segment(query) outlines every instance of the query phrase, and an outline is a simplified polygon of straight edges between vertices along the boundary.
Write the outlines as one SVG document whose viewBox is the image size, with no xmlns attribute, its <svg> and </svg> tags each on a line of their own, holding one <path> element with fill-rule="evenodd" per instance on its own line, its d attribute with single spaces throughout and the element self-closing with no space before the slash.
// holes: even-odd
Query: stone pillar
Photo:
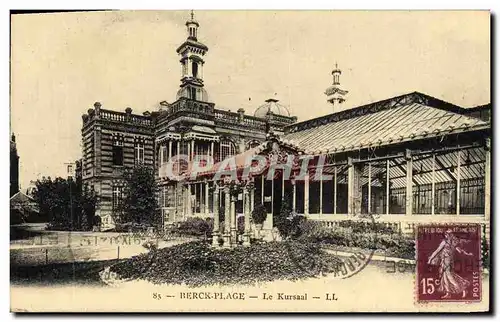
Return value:
<svg viewBox="0 0 500 322">
<path fill-rule="evenodd" d="M 213 215 L 214 221 L 212 237 L 212 245 L 215 247 L 219 247 L 220 224 L 219 211 L 219 187 L 215 181 L 214 180 L 213 187 Z"/>
<path fill-rule="evenodd" d="M 230 248 L 231 246 L 230 234 L 231 226 L 231 215 L 230 210 L 231 212 L 230 188 L 227 184 L 224 188 L 224 203 L 225 219 L 224 232 L 223 236 L 224 242 L 223 247 L 226 248 Z"/>
<path fill-rule="evenodd" d="M 171 157 L 172 159 L 172 142 L 173 141 L 169 140 L 168 155 L 168 159 L 169 161 Z"/>
<path fill-rule="evenodd" d="M 295 180 L 291 180 L 293 192 L 292 193 L 292 211 L 295 212 L 296 210 L 296 184 Z"/>
<path fill-rule="evenodd" d="M 354 204 L 354 192 L 355 172 L 354 165 L 352 161 L 352 158 L 348 157 L 348 216 L 353 216 L 355 207 Z"/>
<path fill-rule="evenodd" d="M 251 214 L 250 205 L 251 201 L 249 195 L 250 197 L 250 193 L 249 193 L 252 188 L 252 184 L 247 184 L 243 191 L 244 195 L 243 199 L 244 205 L 244 220 L 245 218 L 244 227 L 244 236 L 243 245 L 248 246 L 250 245 L 250 237 L 251 233 L 250 224 L 250 218 Z"/>
<path fill-rule="evenodd" d="M 305 175 L 304 184 L 304 215 L 306 215 L 306 217 L 309 213 L 309 174 L 307 174 Z"/>
<path fill-rule="evenodd" d="M 413 186 L 412 182 L 412 171 L 413 173 L 412 160 L 411 151 L 407 149 L 405 154 L 406 164 L 406 207 L 405 215 L 412 215 L 412 207 L 413 197 L 412 190 Z"/>
<path fill-rule="evenodd" d="M 485 147 L 485 177 L 484 196 L 485 200 L 484 201 L 484 213 L 485 229 L 484 233 L 489 244 L 490 242 L 490 226 L 491 204 L 491 139 L 487 137 Z"/>
<path fill-rule="evenodd" d="M 333 214 L 336 215 L 337 211 L 337 174 L 337 166 L 335 166 L 334 169 L 334 174 L 333 191 Z"/>
<path fill-rule="evenodd" d="M 163 158 L 163 146 L 160 142 L 159 149 L 159 154 L 158 156 L 160 168 L 162 166 L 164 161 Z"/>
<path fill-rule="evenodd" d="M 180 153 L 180 141 L 177 141 L 177 150 L 176 155 L 179 155 Z"/>
<path fill-rule="evenodd" d="M 230 231 L 231 235 L 231 245 L 237 245 L 237 222 L 235 205 L 237 197 L 238 196 L 231 196 L 230 212 L 231 214 L 231 227 Z"/>
<path fill-rule="evenodd" d="M 215 160 L 213 160 L 214 156 L 214 143 L 212 140 L 210 147 L 210 157 L 211 157 L 213 162 L 215 163 Z"/>
<path fill-rule="evenodd" d="M 195 143 L 194 138 L 191 142 L 191 151 L 190 160 L 194 160 L 195 152 Z"/>
<path fill-rule="evenodd" d="M 386 207 L 385 212 L 387 216 L 389 213 L 390 207 L 389 209 L 390 203 L 390 161 L 388 160 L 386 160 Z"/>
<path fill-rule="evenodd" d="M 432 201 L 431 208 L 431 215 L 434 215 L 435 213 L 435 163 L 436 153 L 433 152 L 432 155 L 432 174 L 431 193 L 431 203 Z"/>
<path fill-rule="evenodd" d="M 323 213 L 323 185 L 322 174 L 319 181 L 319 192 L 320 196 L 319 209 L 319 214 L 322 215 Z"/>
<path fill-rule="evenodd" d="M 209 216 L 209 183 L 206 181 L 205 180 L 204 187 L 205 196 L 204 205 L 204 211 L 205 215 Z"/>
<path fill-rule="evenodd" d="M 250 212 L 252 212 L 254 208 L 254 191 L 255 191 L 254 187 L 254 183 L 252 181 L 251 185 L 252 184 L 250 191 Z"/>
<path fill-rule="evenodd" d="M 372 213 L 371 204 L 371 189 L 372 177 L 371 164 L 372 163 L 368 162 L 368 184 L 367 189 L 368 187 L 368 192 L 367 201 L 368 199 L 367 206 L 367 210 L 368 214 L 370 214 Z"/>
</svg>

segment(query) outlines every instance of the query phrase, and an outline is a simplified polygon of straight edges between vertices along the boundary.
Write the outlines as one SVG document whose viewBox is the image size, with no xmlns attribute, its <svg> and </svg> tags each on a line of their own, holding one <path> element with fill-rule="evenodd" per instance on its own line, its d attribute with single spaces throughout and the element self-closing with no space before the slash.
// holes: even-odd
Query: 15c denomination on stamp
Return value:
<svg viewBox="0 0 500 322">
<path fill-rule="evenodd" d="M 455 224 L 451 225 L 420 225 L 417 230 L 416 251 L 417 262 L 416 269 L 416 282 L 417 302 L 454 302 L 458 301 L 469 302 L 481 301 L 482 286 L 481 281 L 481 227 L 477 224 Z"/>
</svg>

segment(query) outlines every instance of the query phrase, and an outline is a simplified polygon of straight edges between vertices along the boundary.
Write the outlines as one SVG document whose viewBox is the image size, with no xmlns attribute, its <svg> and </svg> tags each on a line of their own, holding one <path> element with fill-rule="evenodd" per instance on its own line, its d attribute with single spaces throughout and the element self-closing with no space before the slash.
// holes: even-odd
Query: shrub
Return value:
<svg viewBox="0 0 500 322">
<path fill-rule="evenodd" d="M 289 198 L 288 196 L 283 198 L 279 214 L 275 215 L 273 219 L 274 224 L 280 233 L 283 239 L 290 238 L 295 239 L 302 235 L 303 223 L 306 222 L 306 217 L 302 215 L 298 215 L 293 212 L 288 202 Z"/>
<path fill-rule="evenodd" d="M 177 223 L 178 224 L 171 228 L 171 232 L 180 234 L 184 235 L 197 236 L 206 236 L 208 237 L 212 235 L 213 227 L 213 218 L 204 219 L 197 217 L 192 217 L 194 218 L 189 218 L 185 221 Z"/>
<path fill-rule="evenodd" d="M 311 221 L 305 220 L 300 225 L 300 235 L 297 239 L 304 242 L 313 242 L 331 245 L 350 247 L 357 247 L 361 248 L 385 251 L 386 255 L 403 258 L 414 259 L 415 252 L 414 249 L 414 240 L 399 233 L 388 233 L 386 229 L 383 234 L 374 229 L 369 229 L 361 230 L 362 224 L 358 225 L 346 224 L 342 224 L 333 228 L 327 228 L 321 222 L 315 221 Z"/>
<path fill-rule="evenodd" d="M 394 228 L 388 227 L 382 223 L 380 223 L 369 221 L 360 221 L 347 220 L 338 222 L 338 226 L 346 228 L 351 228 L 354 233 L 360 233 L 369 231 L 370 232 L 375 232 L 379 234 L 390 234 L 399 233 Z"/>
<path fill-rule="evenodd" d="M 266 207 L 262 204 L 255 206 L 252 212 L 252 218 L 254 223 L 257 224 L 262 225 L 265 221 L 267 217 L 267 212 Z"/>
</svg>

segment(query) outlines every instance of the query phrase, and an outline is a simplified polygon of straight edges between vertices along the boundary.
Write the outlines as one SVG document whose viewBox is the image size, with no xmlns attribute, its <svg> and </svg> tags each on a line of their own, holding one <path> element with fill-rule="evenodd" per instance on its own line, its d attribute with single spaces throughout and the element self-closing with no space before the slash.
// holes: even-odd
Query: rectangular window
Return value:
<svg viewBox="0 0 500 322">
<path fill-rule="evenodd" d="M 120 211 L 123 203 L 123 187 L 119 186 L 114 186 L 113 189 L 112 204 L 112 208 L 114 212 L 116 211 Z"/>
<path fill-rule="evenodd" d="M 167 146 L 161 146 L 162 156 L 162 164 L 166 163 L 167 161 L 168 163 L 168 157 L 167 152 L 168 154 Z"/>
<path fill-rule="evenodd" d="M 115 145 L 113 147 L 113 165 L 119 166 L 123 166 L 123 146 Z"/>
<path fill-rule="evenodd" d="M 141 143 L 136 143 L 135 150 L 135 163 L 138 164 L 144 164 L 144 145 Z"/>
<path fill-rule="evenodd" d="M 231 141 L 222 141 L 220 144 L 220 161 L 224 161 L 223 160 L 232 156 L 235 154 L 235 148 Z"/>
</svg>

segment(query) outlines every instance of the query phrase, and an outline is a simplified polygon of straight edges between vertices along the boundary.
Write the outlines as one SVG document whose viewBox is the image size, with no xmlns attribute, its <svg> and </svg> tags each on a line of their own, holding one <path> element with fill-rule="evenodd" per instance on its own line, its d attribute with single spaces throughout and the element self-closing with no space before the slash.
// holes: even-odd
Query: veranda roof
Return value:
<svg viewBox="0 0 500 322">
<path fill-rule="evenodd" d="M 335 114 L 339 114 L 338 120 L 329 122 L 325 124 L 317 124 L 304 129 L 286 134 L 283 139 L 290 140 L 310 154 L 319 154 L 357 150 L 363 148 L 386 145 L 428 137 L 432 137 L 467 131 L 490 128 L 490 124 L 479 119 L 450 111 L 429 106 L 418 103 L 410 103 L 389 108 L 380 111 L 357 115 L 356 108 L 352 110 L 352 116 L 346 118 L 345 115 L 351 111 L 343 111 L 332 115 L 330 119 L 335 118 Z"/>
<path fill-rule="evenodd" d="M 280 148 L 288 148 L 298 153 L 303 153 L 297 146 L 290 142 L 271 135 L 271 138 L 256 146 L 236 155 L 230 157 L 223 161 L 215 163 L 212 167 L 203 171 L 198 171 L 194 173 L 194 163 L 189 163 L 187 170 L 182 173 L 187 180 L 199 179 L 205 177 L 212 176 L 219 171 L 235 170 L 239 175 L 247 166 L 251 160 L 253 165 L 258 161 L 250 159 L 255 156 L 263 154 L 263 153 L 272 149 L 273 148 L 269 146 L 273 143 L 277 143 Z M 257 172 L 253 171 L 252 174 L 260 174 L 268 168 L 270 163 L 266 157 L 266 166 L 261 171 Z"/>
</svg>

